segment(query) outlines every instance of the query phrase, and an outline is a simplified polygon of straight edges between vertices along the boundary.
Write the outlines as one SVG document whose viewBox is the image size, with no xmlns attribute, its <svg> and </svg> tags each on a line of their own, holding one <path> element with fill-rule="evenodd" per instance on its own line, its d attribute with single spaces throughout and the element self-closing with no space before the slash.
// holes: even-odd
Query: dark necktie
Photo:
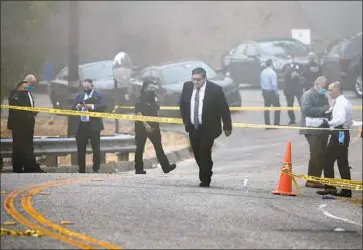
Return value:
<svg viewBox="0 0 363 250">
<path fill-rule="evenodd" d="M 199 111 L 198 113 L 199 109 L 199 95 L 200 89 L 197 89 L 195 96 L 194 103 L 194 125 L 195 129 L 197 129 L 199 125 Z"/>
</svg>

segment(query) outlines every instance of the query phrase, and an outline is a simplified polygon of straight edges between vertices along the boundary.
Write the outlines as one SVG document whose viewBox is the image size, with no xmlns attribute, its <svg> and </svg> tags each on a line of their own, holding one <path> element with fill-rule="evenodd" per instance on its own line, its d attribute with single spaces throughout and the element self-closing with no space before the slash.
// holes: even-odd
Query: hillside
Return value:
<svg viewBox="0 0 363 250">
<path fill-rule="evenodd" d="M 281 2 L 269 1 L 234 1 L 198 2 L 194 1 L 178 2 L 117 2 L 106 1 L 102 2 L 81 2 L 80 54 L 83 61 L 99 60 L 113 57 L 118 51 L 125 51 L 130 54 L 135 64 L 142 65 L 183 58 L 200 58 L 215 66 L 219 66 L 221 54 L 237 43 L 251 39 L 275 36 L 289 36 L 292 28 L 311 28 L 315 47 L 322 48 L 326 42 L 334 38 L 348 34 L 353 34 L 361 30 L 362 6 L 361 2 L 345 3 L 339 2 L 333 3 L 325 2 L 315 3 L 292 1 Z M 49 60 L 67 63 L 67 35 L 68 25 L 67 8 L 53 18 L 45 31 L 50 45 Z M 344 12 L 340 14 L 343 5 Z"/>
</svg>

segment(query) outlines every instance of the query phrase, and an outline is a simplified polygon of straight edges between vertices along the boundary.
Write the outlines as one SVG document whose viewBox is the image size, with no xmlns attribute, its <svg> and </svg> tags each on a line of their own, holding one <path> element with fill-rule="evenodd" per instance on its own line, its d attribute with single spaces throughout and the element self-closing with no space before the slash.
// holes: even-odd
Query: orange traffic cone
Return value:
<svg viewBox="0 0 363 250">
<path fill-rule="evenodd" d="M 286 173 L 282 172 L 280 175 L 279 183 L 277 189 L 278 190 L 272 191 L 273 194 L 280 195 L 296 196 L 296 193 L 293 193 L 292 190 L 292 178 L 288 175 Z M 290 141 L 287 145 L 287 147 L 284 160 L 284 165 L 283 167 L 289 169 L 287 170 L 292 170 L 291 150 L 291 143 Z"/>
</svg>

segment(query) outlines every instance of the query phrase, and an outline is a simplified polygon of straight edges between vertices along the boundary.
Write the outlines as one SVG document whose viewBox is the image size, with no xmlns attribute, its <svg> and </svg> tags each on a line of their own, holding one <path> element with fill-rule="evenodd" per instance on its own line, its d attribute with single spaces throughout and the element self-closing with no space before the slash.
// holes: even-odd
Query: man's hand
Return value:
<svg viewBox="0 0 363 250">
<path fill-rule="evenodd" d="M 330 106 L 329 105 L 325 105 L 324 107 L 324 111 L 328 111 L 330 108 Z"/>
<path fill-rule="evenodd" d="M 226 137 L 230 136 L 232 132 L 233 131 L 227 130 L 224 131 Z"/>
<path fill-rule="evenodd" d="M 86 104 L 84 105 L 87 110 L 93 110 L 93 105 L 91 104 Z"/>
<path fill-rule="evenodd" d="M 146 130 L 148 133 L 152 133 L 153 131 L 151 127 L 148 123 L 145 123 L 144 125 Z"/>
<path fill-rule="evenodd" d="M 76 105 L 76 109 L 79 110 L 81 109 L 83 105 L 80 103 L 79 103 Z"/>
<path fill-rule="evenodd" d="M 328 120 L 327 119 L 323 119 L 323 122 L 320 126 L 320 128 L 329 128 Z"/>
</svg>

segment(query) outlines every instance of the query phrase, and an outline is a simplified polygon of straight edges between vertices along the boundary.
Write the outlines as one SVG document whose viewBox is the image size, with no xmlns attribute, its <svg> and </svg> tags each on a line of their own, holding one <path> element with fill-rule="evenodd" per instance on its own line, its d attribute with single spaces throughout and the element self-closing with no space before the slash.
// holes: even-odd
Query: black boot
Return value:
<svg viewBox="0 0 363 250">
<path fill-rule="evenodd" d="M 172 171 L 176 168 L 176 164 L 172 164 L 169 166 L 167 167 L 169 168 L 163 169 L 164 173 L 168 173 Z"/>
<path fill-rule="evenodd" d="M 317 194 L 322 195 L 336 195 L 337 193 L 337 189 L 335 187 L 329 186 L 325 186 L 324 190 L 318 191 L 317 190 Z"/>
<path fill-rule="evenodd" d="M 333 195 L 341 197 L 345 197 L 350 198 L 352 197 L 352 193 L 351 190 L 346 189 L 342 189 L 339 193 L 333 194 Z"/>
<path fill-rule="evenodd" d="M 135 174 L 146 174 L 146 171 L 142 168 L 144 167 L 136 166 L 135 167 Z"/>
</svg>

